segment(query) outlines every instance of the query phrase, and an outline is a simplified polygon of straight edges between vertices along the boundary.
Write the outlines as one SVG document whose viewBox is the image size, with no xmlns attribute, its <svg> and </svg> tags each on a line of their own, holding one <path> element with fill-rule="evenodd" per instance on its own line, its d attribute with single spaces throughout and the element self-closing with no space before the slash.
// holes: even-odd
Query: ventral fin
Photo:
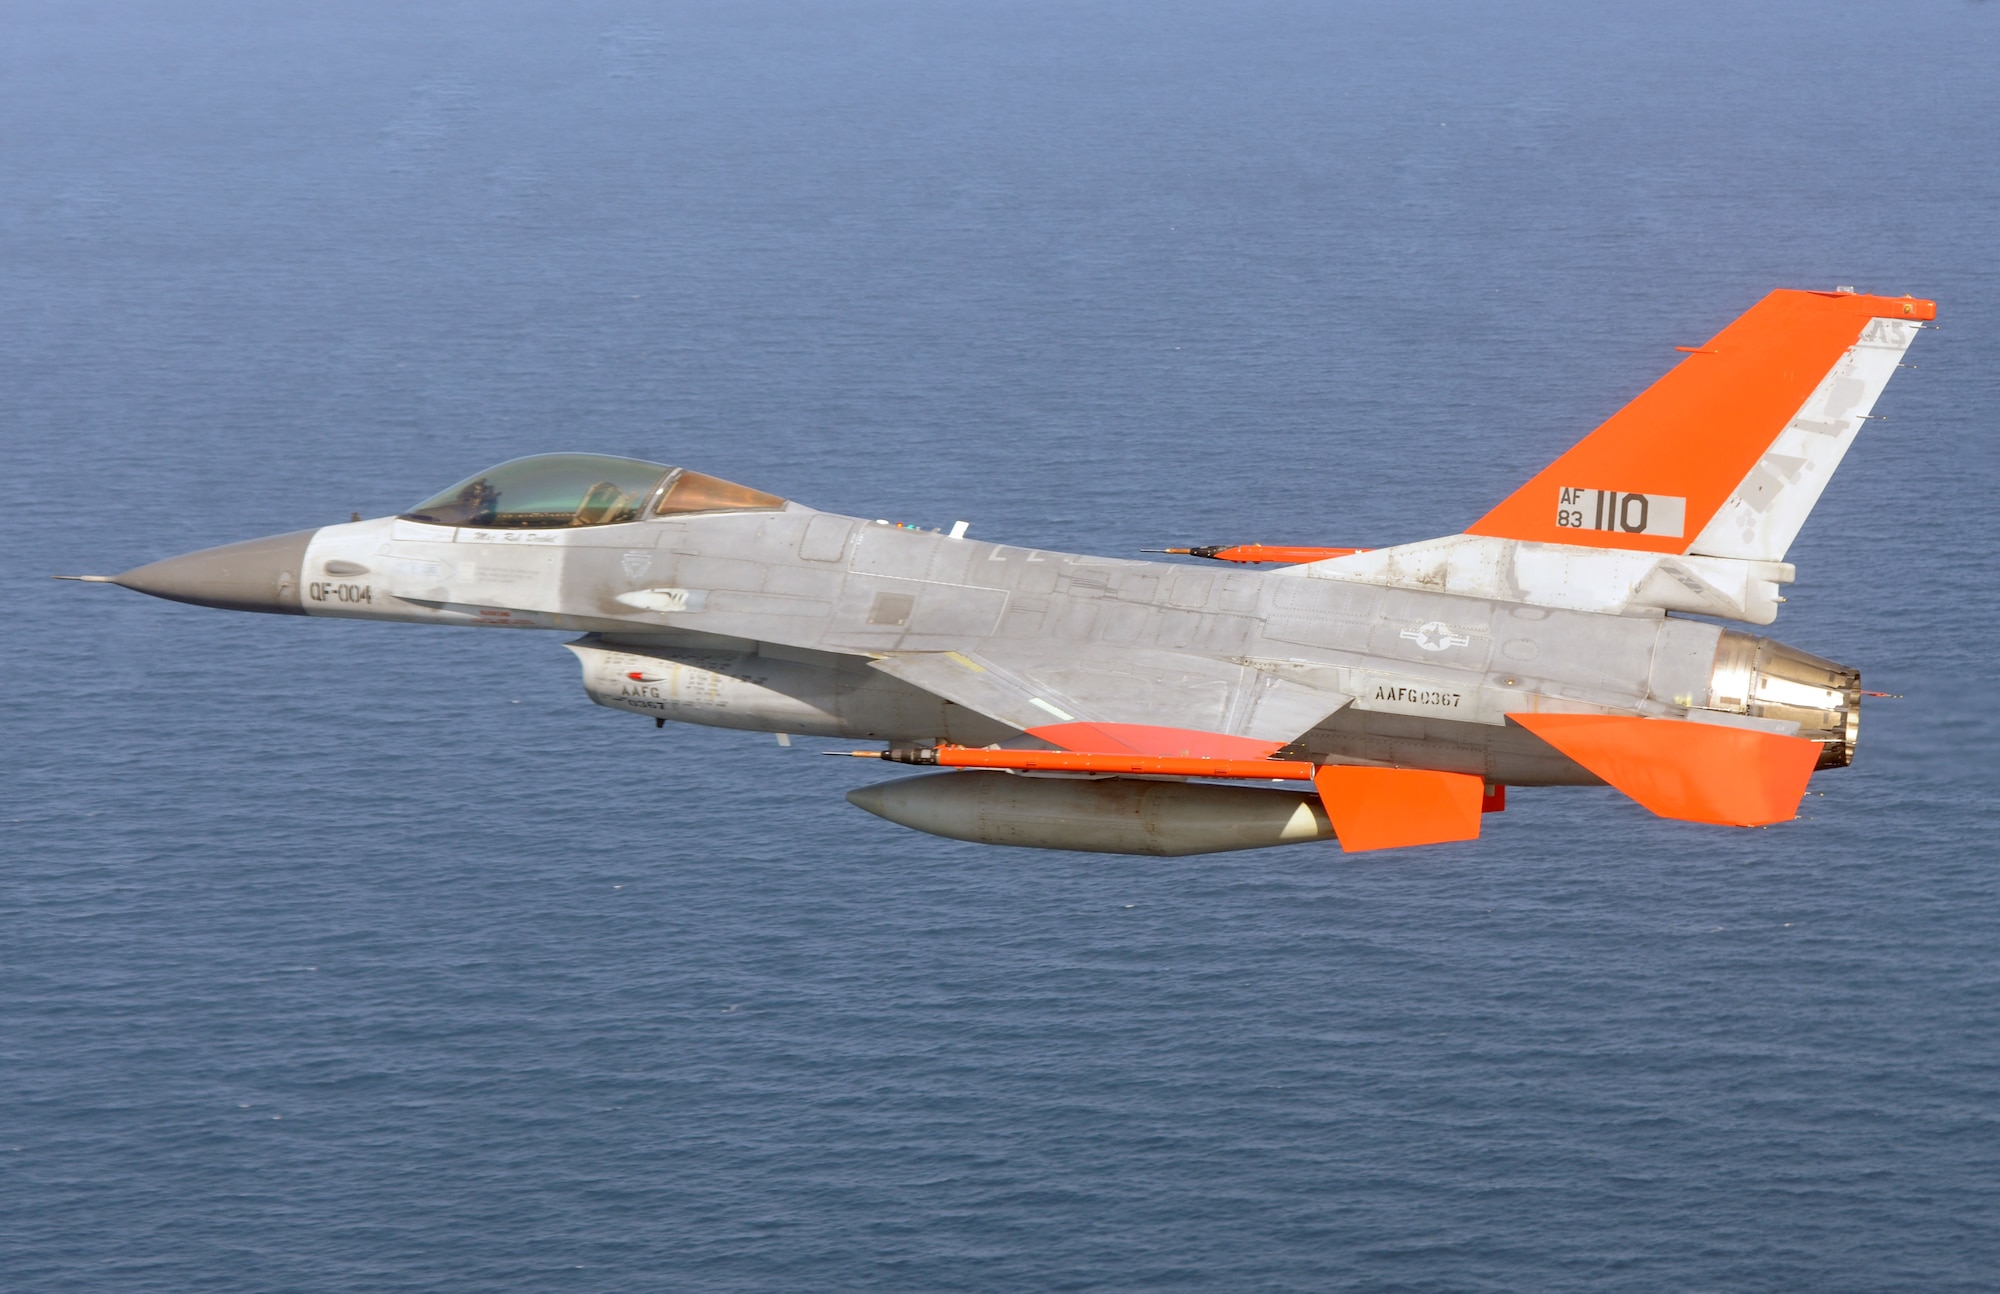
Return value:
<svg viewBox="0 0 2000 1294">
<path fill-rule="evenodd" d="M 1470 840 L 1478 838 L 1486 784 L 1481 777 L 1440 771 L 1333 765 L 1324 765 L 1316 771 L 1314 781 L 1344 853 Z"/>
</svg>

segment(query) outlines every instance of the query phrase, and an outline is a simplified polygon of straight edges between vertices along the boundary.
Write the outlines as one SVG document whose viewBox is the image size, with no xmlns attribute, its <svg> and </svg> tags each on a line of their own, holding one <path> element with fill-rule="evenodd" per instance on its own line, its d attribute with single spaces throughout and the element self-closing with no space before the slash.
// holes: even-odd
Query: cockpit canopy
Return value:
<svg viewBox="0 0 2000 1294">
<path fill-rule="evenodd" d="M 641 460 L 590 454 L 549 454 L 513 459 L 460 483 L 401 514 L 404 519 L 438 525 L 495 528 L 550 529 L 620 524 L 649 517 L 723 511 L 775 510 L 785 506 L 782 498 L 689 470 Z"/>
</svg>

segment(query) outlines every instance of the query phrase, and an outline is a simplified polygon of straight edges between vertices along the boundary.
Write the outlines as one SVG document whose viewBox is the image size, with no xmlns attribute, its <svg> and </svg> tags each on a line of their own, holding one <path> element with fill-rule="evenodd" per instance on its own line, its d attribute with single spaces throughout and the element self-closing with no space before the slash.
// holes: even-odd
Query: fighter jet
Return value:
<svg viewBox="0 0 2000 1294">
<path fill-rule="evenodd" d="M 198 551 L 95 580 L 198 606 L 293 615 L 568 632 L 592 701 L 656 720 L 881 743 L 852 753 L 935 771 L 856 788 L 847 799 L 892 822 L 961 841 L 1105 852 L 1179 855 L 1335 839 L 1346 852 L 1471 840 L 1511 786 L 1610 785 L 1661 818 L 1752 827 L 1792 820 L 1812 774 L 1853 761 L 1862 695 L 1858 670 L 1716 621 L 1771 625 L 1795 572 L 1785 555 L 1935 303 L 1840 290 L 1772 292 L 1536 476 L 1458 534 L 1374 550 L 1217 546 L 1175 550 L 1210 562 L 1152 562 L 1044 551 L 824 511 L 680 466 L 592 454 L 538 454 L 483 471 L 403 512 Z"/>
</svg>

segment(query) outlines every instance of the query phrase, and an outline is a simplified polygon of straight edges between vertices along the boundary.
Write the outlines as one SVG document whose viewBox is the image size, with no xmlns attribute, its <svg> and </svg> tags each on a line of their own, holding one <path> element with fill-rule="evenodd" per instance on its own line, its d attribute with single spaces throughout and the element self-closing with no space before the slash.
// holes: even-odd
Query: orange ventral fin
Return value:
<svg viewBox="0 0 2000 1294">
<path fill-rule="evenodd" d="M 1850 293 L 1780 290 L 1772 292 L 1703 346 L 1690 348 L 1678 365 L 1467 530 L 1470 534 L 1496 538 L 1667 553 L 1684 553 L 1874 319 L 1931 320 L 1937 315 L 1934 301 Z"/>
<path fill-rule="evenodd" d="M 1693 721 L 1608 715 L 1518 713 L 1507 716 L 1660 817 L 1722 825 L 1755 826 L 1792 820 L 1820 755 L 1820 743 L 1795 737 Z"/>
<path fill-rule="evenodd" d="M 1485 784 L 1481 777 L 1437 771 L 1334 765 L 1323 765 L 1315 771 L 1314 781 L 1344 853 L 1477 839 L 1479 835 Z"/>
<path fill-rule="evenodd" d="M 1134 754 L 1147 756 L 1247 760 L 1264 759 L 1281 748 L 1282 743 L 1220 733 L 1160 726 L 1076 721 L 1031 728 L 1028 734 L 1066 751 L 1081 753 Z"/>
</svg>

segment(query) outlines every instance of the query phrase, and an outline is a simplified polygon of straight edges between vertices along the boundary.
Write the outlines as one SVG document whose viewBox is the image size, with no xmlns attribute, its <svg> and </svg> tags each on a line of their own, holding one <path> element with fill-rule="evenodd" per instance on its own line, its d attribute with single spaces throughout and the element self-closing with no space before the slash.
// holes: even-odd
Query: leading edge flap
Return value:
<svg viewBox="0 0 2000 1294">
<path fill-rule="evenodd" d="M 1935 302 L 1852 293 L 1775 290 L 1701 347 L 1686 347 L 1683 361 L 1467 530 L 1469 534 L 1526 541 L 1677 554 L 1714 548 L 1697 542 L 1726 503 L 1732 505 L 1730 532 L 1714 555 L 1780 560 L 1921 322 L 1935 318 Z M 1796 430 L 1797 447 L 1778 443 Z"/>
<path fill-rule="evenodd" d="M 1686 720 L 1617 715 L 1512 713 L 1506 716 L 1660 817 L 1722 825 L 1763 826 L 1793 819 L 1821 753 L 1820 743 L 1791 736 Z"/>
</svg>

